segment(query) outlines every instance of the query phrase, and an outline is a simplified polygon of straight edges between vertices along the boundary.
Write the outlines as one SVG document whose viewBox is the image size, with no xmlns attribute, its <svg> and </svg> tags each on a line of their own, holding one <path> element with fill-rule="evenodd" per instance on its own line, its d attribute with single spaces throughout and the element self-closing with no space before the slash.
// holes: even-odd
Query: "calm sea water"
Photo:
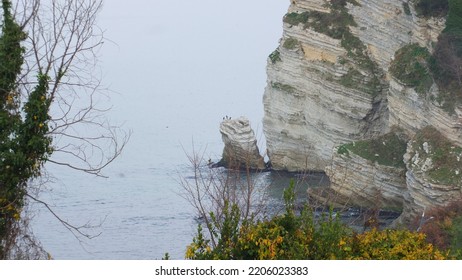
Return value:
<svg viewBox="0 0 462 280">
<path fill-rule="evenodd" d="M 97 178 L 49 164 L 46 168 L 57 178 L 41 195 L 63 219 L 77 226 L 89 223 L 96 227 L 89 231 L 98 238 L 78 240 L 57 221 L 48 211 L 39 205 L 33 205 L 34 212 L 33 229 L 46 250 L 56 259 L 159 259 L 167 252 L 175 259 L 183 258 L 185 249 L 196 232 L 193 208 L 179 195 L 181 187 L 178 181 L 179 176 L 190 176 L 185 153 L 192 152 L 192 146 L 204 150 L 207 156 L 215 160 L 219 159 L 223 146 L 218 128 L 223 116 L 248 116 L 256 132 L 260 145 L 264 146 L 261 124 L 263 114 L 262 97 L 266 81 L 265 67 L 268 55 L 276 48 L 282 33 L 282 18 L 289 4 L 287 0 L 189 0 L 167 1 L 154 0 L 114 1 L 106 1 L 100 17 L 100 24 L 108 40 L 101 52 L 102 79 L 115 93 L 111 99 L 113 107 L 108 116 L 116 123 L 123 123 L 123 127 L 133 131 L 131 139 L 122 156 L 105 171 L 109 179 Z M 261 179 L 270 182 L 280 180 L 276 174 L 263 174 Z M 275 184 L 270 194 L 276 198 L 280 196 L 280 184 Z"/>
</svg>

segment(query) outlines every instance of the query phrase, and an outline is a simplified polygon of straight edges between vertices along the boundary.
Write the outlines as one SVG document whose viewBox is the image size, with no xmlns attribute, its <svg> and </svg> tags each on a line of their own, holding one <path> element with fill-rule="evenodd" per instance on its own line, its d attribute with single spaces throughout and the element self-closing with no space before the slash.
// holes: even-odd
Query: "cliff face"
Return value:
<svg viewBox="0 0 462 280">
<path fill-rule="evenodd" d="M 267 70 L 268 80 L 263 99 L 265 114 L 263 122 L 269 156 L 274 169 L 291 171 L 310 170 L 326 171 L 332 181 L 332 188 L 344 194 L 350 194 L 359 201 L 367 201 L 365 194 L 380 193 L 384 206 L 396 207 L 406 202 L 413 205 L 404 207 L 408 212 L 435 204 L 442 204 L 460 194 L 461 182 L 432 181 L 434 191 L 428 192 L 427 172 L 412 166 L 404 155 L 414 154 L 416 147 L 410 144 L 397 156 L 399 164 L 381 162 L 382 155 L 375 153 L 370 157 L 371 150 L 354 148 L 354 143 L 363 143 L 362 147 L 369 147 L 391 131 L 406 144 L 416 140 L 427 127 L 432 127 L 444 141 L 455 147 L 462 147 L 462 108 L 458 102 L 448 97 L 448 89 L 442 89 L 436 81 L 442 81 L 430 74 L 430 61 L 438 61 L 438 57 L 431 60 L 436 47 L 441 54 L 440 35 L 448 30 L 446 23 L 448 12 L 429 14 L 419 5 L 419 1 L 385 0 L 293 0 L 284 19 L 283 35 L 278 48 L 269 56 Z M 388 151 L 394 155 L 396 146 L 387 146 Z M 454 172 L 459 169 L 460 161 L 452 161 L 458 167 L 450 170 Z M 452 156 L 444 153 L 443 158 Z"/>
</svg>

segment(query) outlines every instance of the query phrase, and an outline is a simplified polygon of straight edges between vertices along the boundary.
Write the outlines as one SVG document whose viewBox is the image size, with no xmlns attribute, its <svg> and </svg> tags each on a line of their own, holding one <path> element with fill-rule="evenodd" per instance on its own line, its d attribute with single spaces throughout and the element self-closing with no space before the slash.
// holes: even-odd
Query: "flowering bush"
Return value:
<svg viewBox="0 0 462 280">
<path fill-rule="evenodd" d="M 386 230 L 380 231 L 376 229 L 360 234 L 356 234 L 339 220 L 335 213 L 331 211 L 321 217 L 316 218 L 312 211 L 306 206 L 300 214 L 296 214 L 293 207 L 294 195 L 292 182 L 290 187 L 285 191 L 286 213 L 264 221 L 242 221 L 238 223 L 227 223 L 234 224 L 232 228 L 227 228 L 222 231 L 217 230 L 218 243 L 214 248 L 202 233 L 202 229 L 199 225 L 198 235 L 194 239 L 192 244 L 187 247 L 186 259 L 241 259 L 264 260 L 291 259 L 372 259 L 378 260 L 387 259 L 444 259 L 447 255 L 442 253 L 431 244 L 427 242 L 424 234 L 403 230 Z M 235 215 L 229 215 L 224 219 L 236 219 Z"/>
</svg>

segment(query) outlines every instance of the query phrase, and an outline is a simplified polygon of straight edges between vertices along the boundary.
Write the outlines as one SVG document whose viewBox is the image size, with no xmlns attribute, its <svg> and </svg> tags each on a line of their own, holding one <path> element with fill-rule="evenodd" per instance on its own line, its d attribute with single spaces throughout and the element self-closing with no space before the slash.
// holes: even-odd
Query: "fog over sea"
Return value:
<svg viewBox="0 0 462 280">
<path fill-rule="evenodd" d="M 110 178 L 95 177 L 48 164 L 47 168 L 58 180 L 49 184 L 40 197 L 49 203 L 61 218 L 77 226 L 89 222 L 100 226 L 90 231 L 98 237 L 80 242 L 42 206 L 33 203 L 33 231 L 54 259 L 160 259 L 167 251 L 173 259 L 182 259 L 186 248 L 197 230 L 191 205 L 178 194 L 182 188 L 178 182 L 180 174 L 187 176 L 189 171 L 185 151 L 192 152 L 192 142 L 197 149 L 206 149 L 206 156 L 218 161 L 223 148 L 219 131 L 219 123 L 225 115 L 236 117 L 244 115 L 249 118 L 262 148 L 264 144 L 261 121 L 263 117 L 262 98 L 266 81 L 266 65 L 268 56 L 277 46 L 282 33 L 282 19 L 289 5 L 288 0 L 179 0 L 175 1 L 145 0 L 106 0 L 99 18 L 99 25 L 105 32 L 106 41 L 101 51 L 101 68 L 103 81 L 113 92 L 110 102 L 113 107 L 108 115 L 115 124 L 122 123 L 124 128 L 133 132 L 131 138 L 122 155 L 103 172 Z"/>
</svg>

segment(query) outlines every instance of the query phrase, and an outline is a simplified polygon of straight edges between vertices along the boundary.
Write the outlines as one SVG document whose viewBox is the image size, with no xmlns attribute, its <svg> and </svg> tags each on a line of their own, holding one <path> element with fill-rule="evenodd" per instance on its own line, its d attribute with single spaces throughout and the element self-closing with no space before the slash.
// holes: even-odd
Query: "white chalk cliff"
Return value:
<svg viewBox="0 0 462 280">
<path fill-rule="evenodd" d="M 460 197 L 462 184 L 462 165 L 459 152 L 462 145 L 462 106 L 456 102 L 445 101 L 437 84 L 424 72 L 417 82 L 409 80 L 409 68 L 416 67 L 427 68 L 426 58 L 432 54 L 440 36 L 446 27 L 447 14 L 442 15 L 422 16 L 416 9 L 417 0 L 292 0 L 283 22 L 283 34 L 278 48 L 269 56 L 267 68 L 267 84 L 263 99 L 265 113 L 263 123 L 269 158 L 274 169 L 292 171 L 314 170 L 325 171 L 330 178 L 333 190 L 356 197 L 358 204 L 370 204 L 378 200 L 371 195 L 378 195 L 383 207 L 402 207 L 407 217 L 434 205 L 443 205 L 453 199 Z M 439 158 L 454 157 L 453 166 L 448 167 L 441 164 L 430 164 L 436 148 L 425 154 L 426 158 L 420 153 L 418 163 L 414 159 L 424 143 L 430 143 L 436 134 L 445 144 L 445 155 L 438 154 Z M 400 135 L 402 152 L 398 158 L 387 159 L 387 150 L 395 149 L 383 140 L 382 154 L 367 155 L 371 143 L 385 135 Z M 452 180 L 444 180 L 439 177 L 453 176 Z M 409 60 L 409 54 L 417 55 Z"/>
</svg>

